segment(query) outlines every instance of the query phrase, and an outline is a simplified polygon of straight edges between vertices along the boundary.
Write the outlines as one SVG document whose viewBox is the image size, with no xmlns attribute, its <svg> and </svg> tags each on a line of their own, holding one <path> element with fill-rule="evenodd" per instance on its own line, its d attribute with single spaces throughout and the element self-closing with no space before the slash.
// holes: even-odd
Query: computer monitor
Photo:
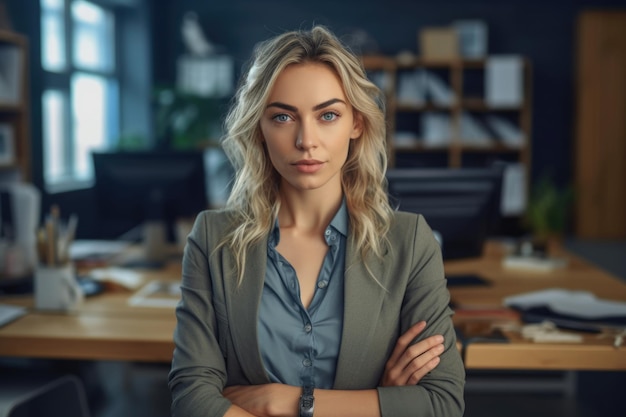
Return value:
<svg viewBox="0 0 626 417">
<path fill-rule="evenodd" d="M 485 240 L 495 231 L 500 215 L 500 203 L 503 173 L 503 166 L 498 165 L 491 168 L 460 168 L 456 169 L 438 168 L 407 168 L 391 169 L 387 171 L 388 191 L 391 205 L 400 210 L 422 214 L 430 226 L 441 238 L 442 253 L 444 260 L 481 256 Z"/>
<path fill-rule="evenodd" d="M 127 152 L 93 152 L 93 162 L 95 178 L 95 197 L 100 220 L 104 225 L 114 223 L 123 224 L 127 227 L 144 226 L 142 237 L 145 239 L 146 226 L 160 225 L 164 230 L 163 238 L 171 240 L 173 226 L 176 220 L 183 218 L 192 218 L 208 206 L 203 152 L 196 151 L 131 151 Z M 155 247 L 160 236 L 152 234 L 148 243 Z"/>
</svg>

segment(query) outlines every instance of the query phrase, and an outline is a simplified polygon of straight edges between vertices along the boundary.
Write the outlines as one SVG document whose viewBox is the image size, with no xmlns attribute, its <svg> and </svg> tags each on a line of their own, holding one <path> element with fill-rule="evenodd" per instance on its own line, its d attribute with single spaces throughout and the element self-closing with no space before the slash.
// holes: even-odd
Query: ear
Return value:
<svg viewBox="0 0 626 417">
<path fill-rule="evenodd" d="M 350 137 L 352 139 L 356 139 L 360 138 L 363 132 L 363 117 L 361 113 L 355 111 L 354 114 L 353 122 L 353 126 Z"/>
</svg>

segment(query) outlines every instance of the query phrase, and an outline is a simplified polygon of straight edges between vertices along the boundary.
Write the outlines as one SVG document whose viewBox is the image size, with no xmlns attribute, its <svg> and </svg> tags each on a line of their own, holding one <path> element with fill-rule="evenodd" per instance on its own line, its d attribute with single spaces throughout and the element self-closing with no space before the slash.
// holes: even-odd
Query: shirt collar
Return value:
<svg viewBox="0 0 626 417">
<path fill-rule="evenodd" d="M 340 233 L 346 238 L 348 234 L 348 229 L 349 219 L 346 201 L 344 197 L 340 206 L 337 212 L 331 221 L 330 226 Z"/>
</svg>

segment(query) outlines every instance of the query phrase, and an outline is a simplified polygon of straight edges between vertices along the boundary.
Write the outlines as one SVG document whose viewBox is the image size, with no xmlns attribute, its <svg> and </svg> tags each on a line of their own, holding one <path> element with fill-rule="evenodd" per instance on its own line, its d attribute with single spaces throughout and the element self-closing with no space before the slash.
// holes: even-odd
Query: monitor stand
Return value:
<svg viewBox="0 0 626 417">
<path fill-rule="evenodd" d="M 125 267 L 134 268 L 159 269 L 163 267 L 168 256 L 167 245 L 167 227 L 165 222 L 156 220 L 150 220 L 141 225 L 141 234 L 142 256 L 130 259 L 122 265 Z"/>
</svg>

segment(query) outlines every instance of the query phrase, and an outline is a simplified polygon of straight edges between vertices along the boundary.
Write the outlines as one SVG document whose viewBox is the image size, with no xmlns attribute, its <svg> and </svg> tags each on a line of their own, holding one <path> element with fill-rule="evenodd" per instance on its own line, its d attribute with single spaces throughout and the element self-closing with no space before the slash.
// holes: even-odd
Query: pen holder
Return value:
<svg viewBox="0 0 626 417">
<path fill-rule="evenodd" d="M 34 277 L 35 308 L 39 310 L 58 311 L 66 312 L 74 310 L 83 301 L 83 293 L 81 288 L 75 278 L 74 264 L 69 263 L 61 266 L 44 266 L 40 265 L 36 267 Z"/>
</svg>

